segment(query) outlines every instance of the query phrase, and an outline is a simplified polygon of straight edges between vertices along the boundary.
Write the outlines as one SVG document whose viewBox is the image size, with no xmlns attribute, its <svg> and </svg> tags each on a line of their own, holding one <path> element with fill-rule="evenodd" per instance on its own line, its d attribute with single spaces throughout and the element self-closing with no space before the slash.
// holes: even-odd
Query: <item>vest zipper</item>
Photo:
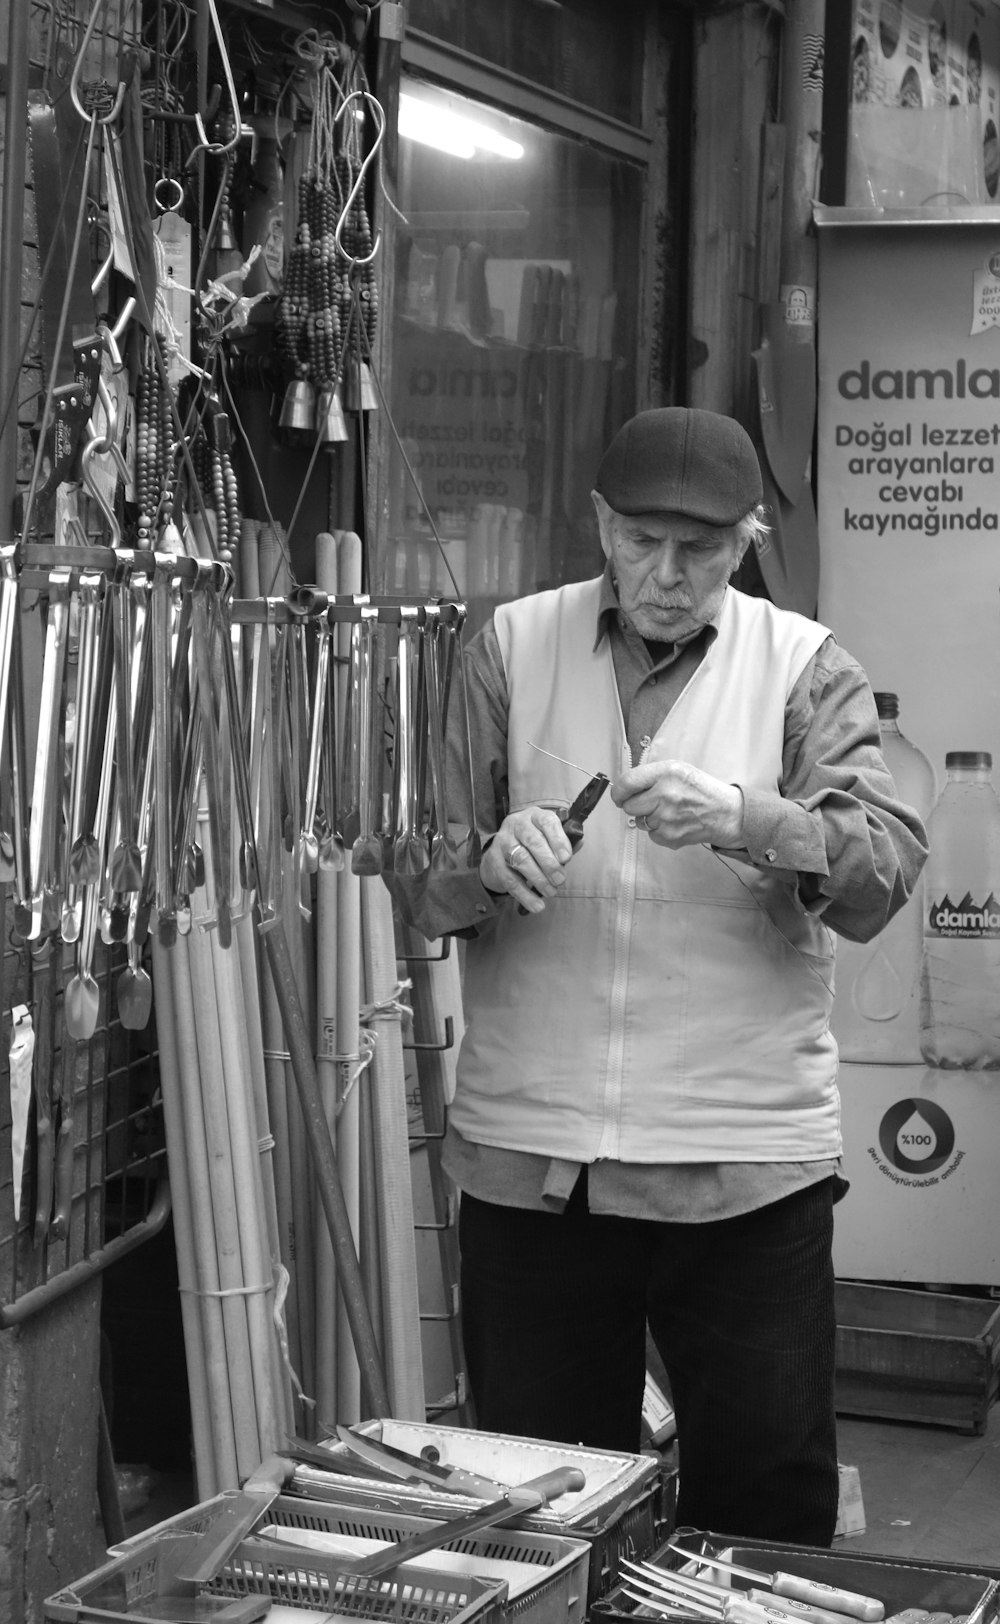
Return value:
<svg viewBox="0 0 1000 1624">
<path fill-rule="evenodd" d="M 609 996 L 609 1032 L 602 1107 L 602 1133 L 595 1159 L 619 1159 L 620 1153 L 625 1037 L 630 948 L 637 874 L 639 833 L 634 824 L 625 833 L 621 880 L 614 920 L 612 981 Z M 625 759 L 629 756 L 626 744 Z"/>
</svg>

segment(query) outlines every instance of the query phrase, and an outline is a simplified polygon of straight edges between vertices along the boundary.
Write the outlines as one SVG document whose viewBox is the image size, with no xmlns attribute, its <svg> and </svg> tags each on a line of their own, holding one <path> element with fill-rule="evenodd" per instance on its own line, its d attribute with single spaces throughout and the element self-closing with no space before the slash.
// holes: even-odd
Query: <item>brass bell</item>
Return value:
<svg viewBox="0 0 1000 1624">
<path fill-rule="evenodd" d="M 316 414 L 316 424 L 320 442 L 327 445 L 348 440 L 348 433 L 339 388 L 327 386 L 320 390 L 317 401 Z"/>
<path fill-rule="evenodd" d="M 232 219 L 228 206 L 223 205 L 221 209 L 217 227 L 215 246 L 217 252 L 230 252 L 237 249 L 238 245 L 232 229 Z"/>
<path fill-rule="evenodd" d="M 307 379 L 295 378 L 288 384 L 279 416 L 279 426 L 284 429 L 309 432 L 313 428 L 315 412 L 315 391 L 313 386 Z"/>
<path fill-rule="evenodd" d="M 379 404 L 369 365 L 364 360 L 357 363 L 348 367 L 347 376 L 347 405 L 349 410 L 368 412 L 376 410 Z"/>
</svg>

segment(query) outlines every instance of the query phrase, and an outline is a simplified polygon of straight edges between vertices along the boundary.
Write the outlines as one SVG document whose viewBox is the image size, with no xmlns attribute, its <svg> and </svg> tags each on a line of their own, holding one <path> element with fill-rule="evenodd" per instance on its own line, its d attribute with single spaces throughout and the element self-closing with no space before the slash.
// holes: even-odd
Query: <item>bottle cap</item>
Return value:
<svg viewBox="0 0 1000 1624">
<path fill-rule="evenodd" d="M 879 718 L 894 718 L 898 716 L 899 708 L 898 694 L 890 692 L 875 692 L 873 696 L 875 701 Z"/>
<path fill-rule="evenodd" d="M 990 770 L 992 766 L 992 754 L 987 751 L 953 751 L 946 754 L 945 762 L 946 770 L 959 769 L 983 769 Z"/>
</svg>

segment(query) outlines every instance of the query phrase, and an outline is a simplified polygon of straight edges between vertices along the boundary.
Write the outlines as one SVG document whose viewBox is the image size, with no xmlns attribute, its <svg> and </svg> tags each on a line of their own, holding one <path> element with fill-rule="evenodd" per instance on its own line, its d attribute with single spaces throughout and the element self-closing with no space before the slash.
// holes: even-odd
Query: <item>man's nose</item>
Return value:
<svg viewBox="0 0 1000 1624">
<path fill-rule="evenodd" d="M 683 574 L 680 549 L 675 542 L 666 540 L 658 547 L 654 569 L 655 576 L 659 584 L 666 586 L 675 584 L 681 579 Z"/>
</svg>

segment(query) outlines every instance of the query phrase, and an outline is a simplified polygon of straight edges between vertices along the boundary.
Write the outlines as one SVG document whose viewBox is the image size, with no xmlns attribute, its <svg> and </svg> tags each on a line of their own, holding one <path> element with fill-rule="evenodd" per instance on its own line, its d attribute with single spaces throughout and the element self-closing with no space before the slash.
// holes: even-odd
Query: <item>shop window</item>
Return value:
<svg viewBox="0 0 1000 1624">
<path fill-rule="evenodd" d="M 575 0 L 571 8 L 549 0 L 491 0 L 486 4 L 469 4 L 469 0 L 409 0 L 408 26 L 459 48 L 608 117 L 637 126 L 641 123 L 641 16 L 637 8 L 616 7 L 612 19 L 606 0 Z"/>
<path fill-rule="evenodd" d="M 400 86 L 397 250 L 391 399 L 398 444 L 392 446 L 387 590 L 462 596 L 469 602 L 470 629 L 483 622 L 497 600 L 596 574 L 602 562 L 590 497 L 594 472 L 609 435 L 635 407 L 641 217 L 644 165 L 407 74 Z"/>
</svg>

